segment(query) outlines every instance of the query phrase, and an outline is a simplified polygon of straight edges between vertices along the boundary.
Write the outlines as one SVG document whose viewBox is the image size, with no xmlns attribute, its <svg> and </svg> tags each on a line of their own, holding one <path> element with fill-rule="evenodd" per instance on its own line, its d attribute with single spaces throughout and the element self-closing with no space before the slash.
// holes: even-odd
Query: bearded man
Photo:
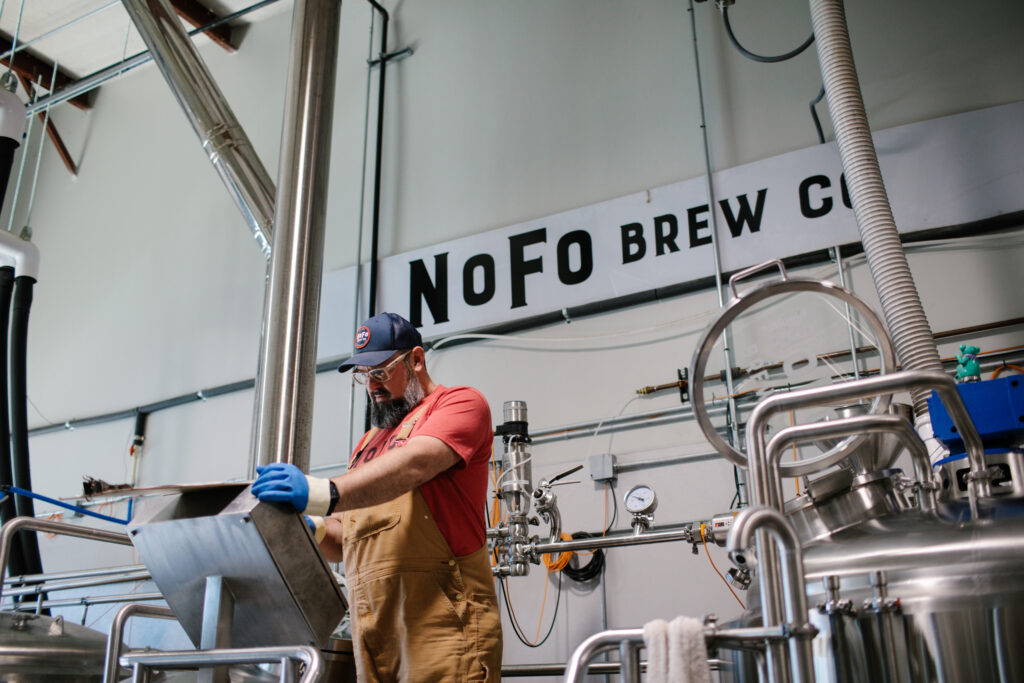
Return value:
<svg viewBox="0 0 1024 683">
<path fill-rule="evenodd" d="M 499 681 L 501 672 L 501 628 L 487 545 L 485 516 L 488 470 L 493 438 L 489 406 L 481 393 L 469 387 L 447 387 L 434 383 L 427 372 L 421 335 L 409 321 L 393 313 L 381 313 L 364 322 L 356 331 L 353 355 L 338 369 L 341 373 L 353 368 L 355 381 L 366 386 L 373 428 L 362 437 L 350 458 L 346 474 L 329 479 L 308 477 L 293 465 L 281 463 L 261 467 L 252 491 L 262 501 L 285 502 L 304 513 L 327 560 L 344 562 L 353 622 L 353 639 L 359 682 Z"/>
</svg>

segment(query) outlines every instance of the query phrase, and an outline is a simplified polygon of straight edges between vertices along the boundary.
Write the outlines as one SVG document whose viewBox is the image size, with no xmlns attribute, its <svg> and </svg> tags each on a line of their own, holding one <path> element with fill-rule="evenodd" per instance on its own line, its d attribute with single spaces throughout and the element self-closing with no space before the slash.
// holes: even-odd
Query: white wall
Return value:
<svg viewBox="0 0 1024 683">
<path fill-rule="evenodd" d="M 703 174 L 690 17 L 683 2 L 587 0 L 481 2 L 393 2 L 391 49 L 412 46 L 416 54 L 388 69 L 381 244 L 382 257 Z M 149 65 L 103 86 L 88 113 L 61 104 L 52 114 L 82 171 L 72 179 L 47 145 L 30 225 L 43 258 L 30 331 L 29 384 L 32 427 L 131 407 L 254 376 L 262 303 L 264 260 L 158 72 Z M 526 399 L 536 429 L 678 405 L 671 393 L 630 402 L 639 386 L 671 381 L 689 362 L 695 340 L 718 308 L 714 292 L 704 292 L 486 342 L 432 352 L 430 370 L 443 384 L 474 384 L 488 397 L 497 424 L 504 400 Z M 902 3 L 849 3 L 849 23 L 870 122 L 881 128 L 1024 99 L 1024 4 L 1011 0 L 964 3 L 916 0 Z M 821 85 L 814 49 L 784 64 L 766 65 L 744 60 L 729 45 L 711 2 L 695 5 L 713 166 L 725 168 L 813 145 L 816 139 L 806 105 Z M 139 479 L 142 486 L 246 477 L 252 391 L 152 414 Z M 1011 239 L 914 251 L 910 259 L 934 330 L 943 330 L 1021 316 L 1021 241 Z M 608 622 L 611 627 L 638 626 L 650 618 L 716 612 L 725 619 L 739 610 L 703 556 L 692 556 L 687 545 L 618 550 L 608 557 Z M 325 270 L 352 266 L 357 257 L 369 10 L 356 0 L 344 4 L 332 156 Z M 237 55 L 209 46 L 202 53 L 272 176 L 276 173 L 290 13 L 286 11 L 250 27 Z M 84 474 L 119 483 L 128 478 L 127 448 L 133 421 L 36 436 L 31 440 L 34 488 L 51 496 L 75 497 Z M 690 521 L 727 509 L 733 494 L 731 466 L 720 460 L 622 475 L 618 495 L 637 482 L 653 483 L 659 492 L 658 523 Z M 707 452 L 709 446 L 691 423 L 536 447 L 534 473 L 540 479 L 609 449 L 622 461 Z M 731 11 L 733 26 L 748 48 L 764 53 L 785 52 L 811 31 L 805 2 L 783 1 L 739 4 Z M 506 664 L 564 660 L 581 639 L 600 628 L 599 595 L 567 589 L 550 642 L 535 650 L 520 646 L 506 629 Z M 315 467 L 344 461 L 348 437 L 349 379 L 330 372 L 317 378 L 312 461 Z M 604 517 L 603 493 L 583 470 L 577 485 L 558 488 L 566 530 L 598 530 Z M 60 540 L 42 540 L 45 566 L 54 570 L 130 560 Z M 511 580 L 513 604 L 527 634 L 535 635 L 545 578 L 538 568 L 528 578 Z M 823 334 L 816 321 L 776 344 L 820 352 L 844 346 L 845 326 Z M 856 260 L 851 274 L 854 291 L 877 305 L 867 269 Z M 1021 344 L 1020 327 L 979 341 L 989 349 Z M 799 313 L 789 311 L 752 335 L 768 337 Z M 24 226 L 28 187 L 23 187 L 13 228 Z M 545 631 L 555 599 L 551 583 L 543 620 Z M 806 274 L 834 278 L 827 264 Z M 716 548 L 711 554 L 724 572 L 727 560 Z M 964 338 L 942 345 L 944 356 Z M 830 136 L 826 108 L 818 107 Z"/>
</svg>

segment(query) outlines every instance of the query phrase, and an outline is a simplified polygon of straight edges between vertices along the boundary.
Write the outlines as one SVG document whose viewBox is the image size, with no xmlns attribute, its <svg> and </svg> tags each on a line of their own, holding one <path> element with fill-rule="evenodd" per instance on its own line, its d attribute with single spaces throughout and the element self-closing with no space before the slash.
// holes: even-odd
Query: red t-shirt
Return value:
<svg viewBox="0 0 1024 683">
<path fill-rule="evenodd" d="M 350 458 L 349 469 L 353 469 L 405 443 L 405 439 L 398 439 L 399 433 L 411 418 L 418 416 L 406 439 L 415 436 L 430 436 L 441 440 L 459 456 L 460 462 L 419 487 L 437 525 L 456 556 L 467 555 L 479 549 L 485 543 L 486 523 L 485 513 L 489 462 L 492 454 L 493 434 L 489 405 L 478 391 L 469 387 L 438 387 L 410 412 L 396 428 L 377 430 Z"/>
</svg>

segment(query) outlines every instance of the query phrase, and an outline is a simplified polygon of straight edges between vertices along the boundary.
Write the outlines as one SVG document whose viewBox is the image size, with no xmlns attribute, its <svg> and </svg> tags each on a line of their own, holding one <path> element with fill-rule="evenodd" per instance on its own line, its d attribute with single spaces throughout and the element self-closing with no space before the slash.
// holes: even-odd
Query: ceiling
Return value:
<svg viewBox="0 0 1024 683">
<path fill-rule="evenodd" d="M 58 67 L 56 91 L 70 82 L 92 74 L 147 49 L 119 0 L 0 0 L 0 52 L 9 52 L 13 39 L 19 49 L 13 60 L 13 68 L 21 76 L 31 76 L 30 80 L 39 84 L 43 91 L 49 91 L 53 63 Z M 188 30 L 258 4 L 258 0 L 169 0 L 183 20 L 183 26 Z M 238 28 L 289 9 L 291 4 L 285 0 L 265 5 L 216 29 L 215 40 L 227 48 L 239 46 Z M 207 42 L 210 38 L 198 35 L 195 39 L 197 46 Z"/>
</svg>

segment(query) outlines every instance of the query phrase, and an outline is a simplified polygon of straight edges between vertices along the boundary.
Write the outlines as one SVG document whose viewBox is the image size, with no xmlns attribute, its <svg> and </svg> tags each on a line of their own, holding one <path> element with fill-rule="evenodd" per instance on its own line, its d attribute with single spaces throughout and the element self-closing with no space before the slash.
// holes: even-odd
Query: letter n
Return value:
<svg viewBox="0 0 1024 683">
<path fill-rule="evenodd" d="M 434 255 L 435 267 L 435 279 L 431 279 L 423 260 L 419 259 L 410 262 L 410 322 L 417 327 L 423 326 L 422 315 L 422 302 L 426 302 L 435 323 L 448 322 L 448 289 L 447 260 L 448 252 Z"/>
</svg>

